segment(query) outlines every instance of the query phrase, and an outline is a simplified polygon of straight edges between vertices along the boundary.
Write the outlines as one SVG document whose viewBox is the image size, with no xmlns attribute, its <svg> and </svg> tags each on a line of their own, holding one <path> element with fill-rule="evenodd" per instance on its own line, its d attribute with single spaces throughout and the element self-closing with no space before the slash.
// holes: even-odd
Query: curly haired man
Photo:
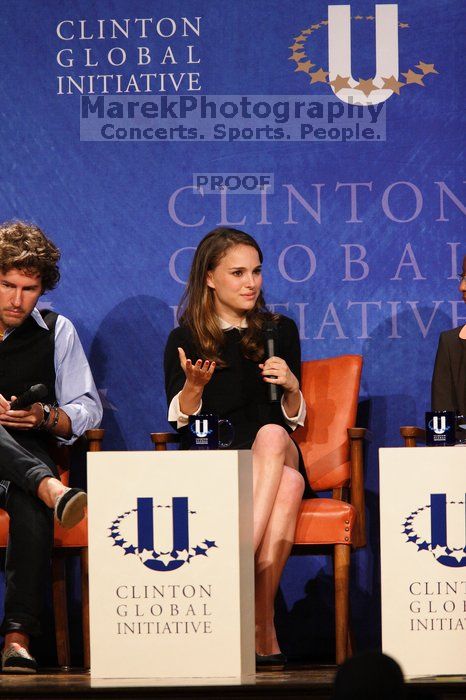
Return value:
<svg viewBox="0 0 466 700">
<path fill-rule="evenodd" d="M 4 618 L 0 630 L 6 638 L 2 658 L 2 671 L 10 673 L 35 673 L 38 665 L 29 652 L 29 637 L 40 634 L 40 620 L 46 576 L 53 542 L 53 516 L 66 528 L 72 527 L 84 517 L 87 495 L 79 489 L 67 489 L 59 480 L 56 467 L 48 451 L 50 437 L 69 444 L 88 429 L 99 426 L 102 414 L 102 408 L 88 364 L 74 326 L 67 318 L 50 311 L 40 313 L 36 305 L 41 295 L 56 286 L 60 277 L 58 266 L 60 251 L 37 226 L 19 221 L 0 224 L 0 480 L 0 506 L 6 509 L 10 517 L 10 527 L 6 561 L 6 585 Z M 21 409 L 11 407 L 14 399 L 36 384 L 43 384 L 41 400 Z"/>
</svg>

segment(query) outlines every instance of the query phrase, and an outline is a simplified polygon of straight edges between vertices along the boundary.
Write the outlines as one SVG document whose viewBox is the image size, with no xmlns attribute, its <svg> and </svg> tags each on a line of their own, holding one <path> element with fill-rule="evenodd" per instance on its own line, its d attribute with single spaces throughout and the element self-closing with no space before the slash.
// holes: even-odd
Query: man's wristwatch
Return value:
<svg viewBox="0 0 466 700">
<path fill-rule="evenodd" d="M 60 415 L 58 406 L 53 406 L 54 414 L 54 416 L 53 421 L 45 426 L 47 430 L 53 431 L 54 427 L 55 428 L 59 421 L 59 417 Z"/>
<path fill-rule="evenodd" d="M 41 422 L 37 425 L 37 429 L 42 429 L 46 428 L 46 427 L 49 422 L 51 414 L 51 406 L 47 404 L 41 404 L 43 403 L 39 404 L 41 405 L 43 413 L 43 417 Z"/>
</svg>

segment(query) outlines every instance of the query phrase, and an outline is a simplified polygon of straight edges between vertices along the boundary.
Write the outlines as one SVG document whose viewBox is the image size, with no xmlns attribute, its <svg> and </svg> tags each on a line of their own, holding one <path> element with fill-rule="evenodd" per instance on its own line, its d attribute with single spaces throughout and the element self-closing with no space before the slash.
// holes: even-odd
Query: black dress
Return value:
<svg viewBox="0 0 466 700">
<path fill-rule="evenodd" d="M 463 325 L 440 334 L 432 381 L 432 410 L 437 411 L 455 411 L 462 415 L 466 415 L 466 339 L 462 339 L 459 335 Z"/>
<path fill-rule="evenodd" d="M 244 357 L 240 351 L 241 330 L 233 329 L 225 331 L 225 367 L 216 368 L 213 377 L 204 388 L 201 413 L 211 413 L 230 421 L 234 428 L 234 439 L 231 449 L 250 449 L 258 431 L 263 425 L 272 423 L 283 426 L 288 432 L 292 432 L 284 418 L 280 404 L 272 404 L 268 402 L 267 384 L 263 379 L 257 363 Z M 182 389 L 185 382 L 185 376 L 180 364 L 177 348 L 182 347 L 188 357 L 194 362 L 199 358 L 191 337 L 186 328 L 178 327 L 171 332 L 166 345 L 164 359 L 165 381 L 167 400 L 169 405 L 174 396 Z M 299 336 L 296 324 L 288 317 L 280 316 L 277 326 L 276 355 L 284 359 L 295 376 L 300 381 L 301 360 Z M 188 446 L 187 426 L 179 429 L 183 449 Z"/>
</svg>

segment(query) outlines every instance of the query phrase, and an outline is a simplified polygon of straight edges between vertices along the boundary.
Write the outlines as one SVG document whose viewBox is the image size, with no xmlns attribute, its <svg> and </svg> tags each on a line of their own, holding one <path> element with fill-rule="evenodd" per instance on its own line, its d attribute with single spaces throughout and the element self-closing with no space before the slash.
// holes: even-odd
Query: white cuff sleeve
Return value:
<svg viewBox="0 0 466 700">
<path fill-rule="evenodd" d="M 181 412 L 180 407 L 179 400 L 180 392 L 175 395 L 170 403 L 168 414 L 168 422 L 176 422 L 178 430 L 179 429 L 187 425 L 188 425 L 189 416 Z M 190 415 L 197 415 L 200 413 L 202 406 L 202 399 L 197 409 Z"/>
<path fill-rule="evenodd" d="M 285 420 L 291 429 L 294 430 L 299 426 L 303 426 L 305 421 L 306 413 L 306 404 L 302 394 L 300 390 L 300 403 L 299 410 L 296 416 L 292 417 L 289 417 L 286 412 L 284 405 L 284 396 L 282 396 L 281 403 L 281 407 Z"/>
</svg>

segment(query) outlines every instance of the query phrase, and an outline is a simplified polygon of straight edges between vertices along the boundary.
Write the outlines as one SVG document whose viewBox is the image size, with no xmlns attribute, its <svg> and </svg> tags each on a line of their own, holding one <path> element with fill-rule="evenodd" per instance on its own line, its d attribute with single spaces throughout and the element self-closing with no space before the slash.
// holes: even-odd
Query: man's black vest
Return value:
<svg viewBox="0 0 466 700">
<path fill-rule="evenodd" d="M 42 400 L 46 403 L 52 403 L 56 400 L 55 393 L 55 373 L 54 362 L 56 313 L 47 310 L 43 315 L 48 329 L 40 327 L 32 317 L 28 317 L 24 323 L 13 331 L 0 345 L 0 392 L 8 401 L 12 395 L 18 396 L 35 384 L 42 383 L 48 388 L 48 395 Z"/>
<path fill-rule="evenodd" d="M 18 396 L 33 385 L 43 383 L 48 389 L 48 394 L 42 401 L 47 404 L 56 402 L 55 389 L 55 369 L 54 365 L 55 343 L 55 329 L 57 314 L 48 310 L 42 313 L 47 329 L 40 327 L 34 319 L 30 317 L 10 334 L 0 345 L 0 392 L 8 401 L 12 395 Z M 36 431 L 26 431 L 10 430 L 10 432 L 19 443 L 30 449 L 29 441 L 42 443 L 45 436 Z"/>
</svg>

